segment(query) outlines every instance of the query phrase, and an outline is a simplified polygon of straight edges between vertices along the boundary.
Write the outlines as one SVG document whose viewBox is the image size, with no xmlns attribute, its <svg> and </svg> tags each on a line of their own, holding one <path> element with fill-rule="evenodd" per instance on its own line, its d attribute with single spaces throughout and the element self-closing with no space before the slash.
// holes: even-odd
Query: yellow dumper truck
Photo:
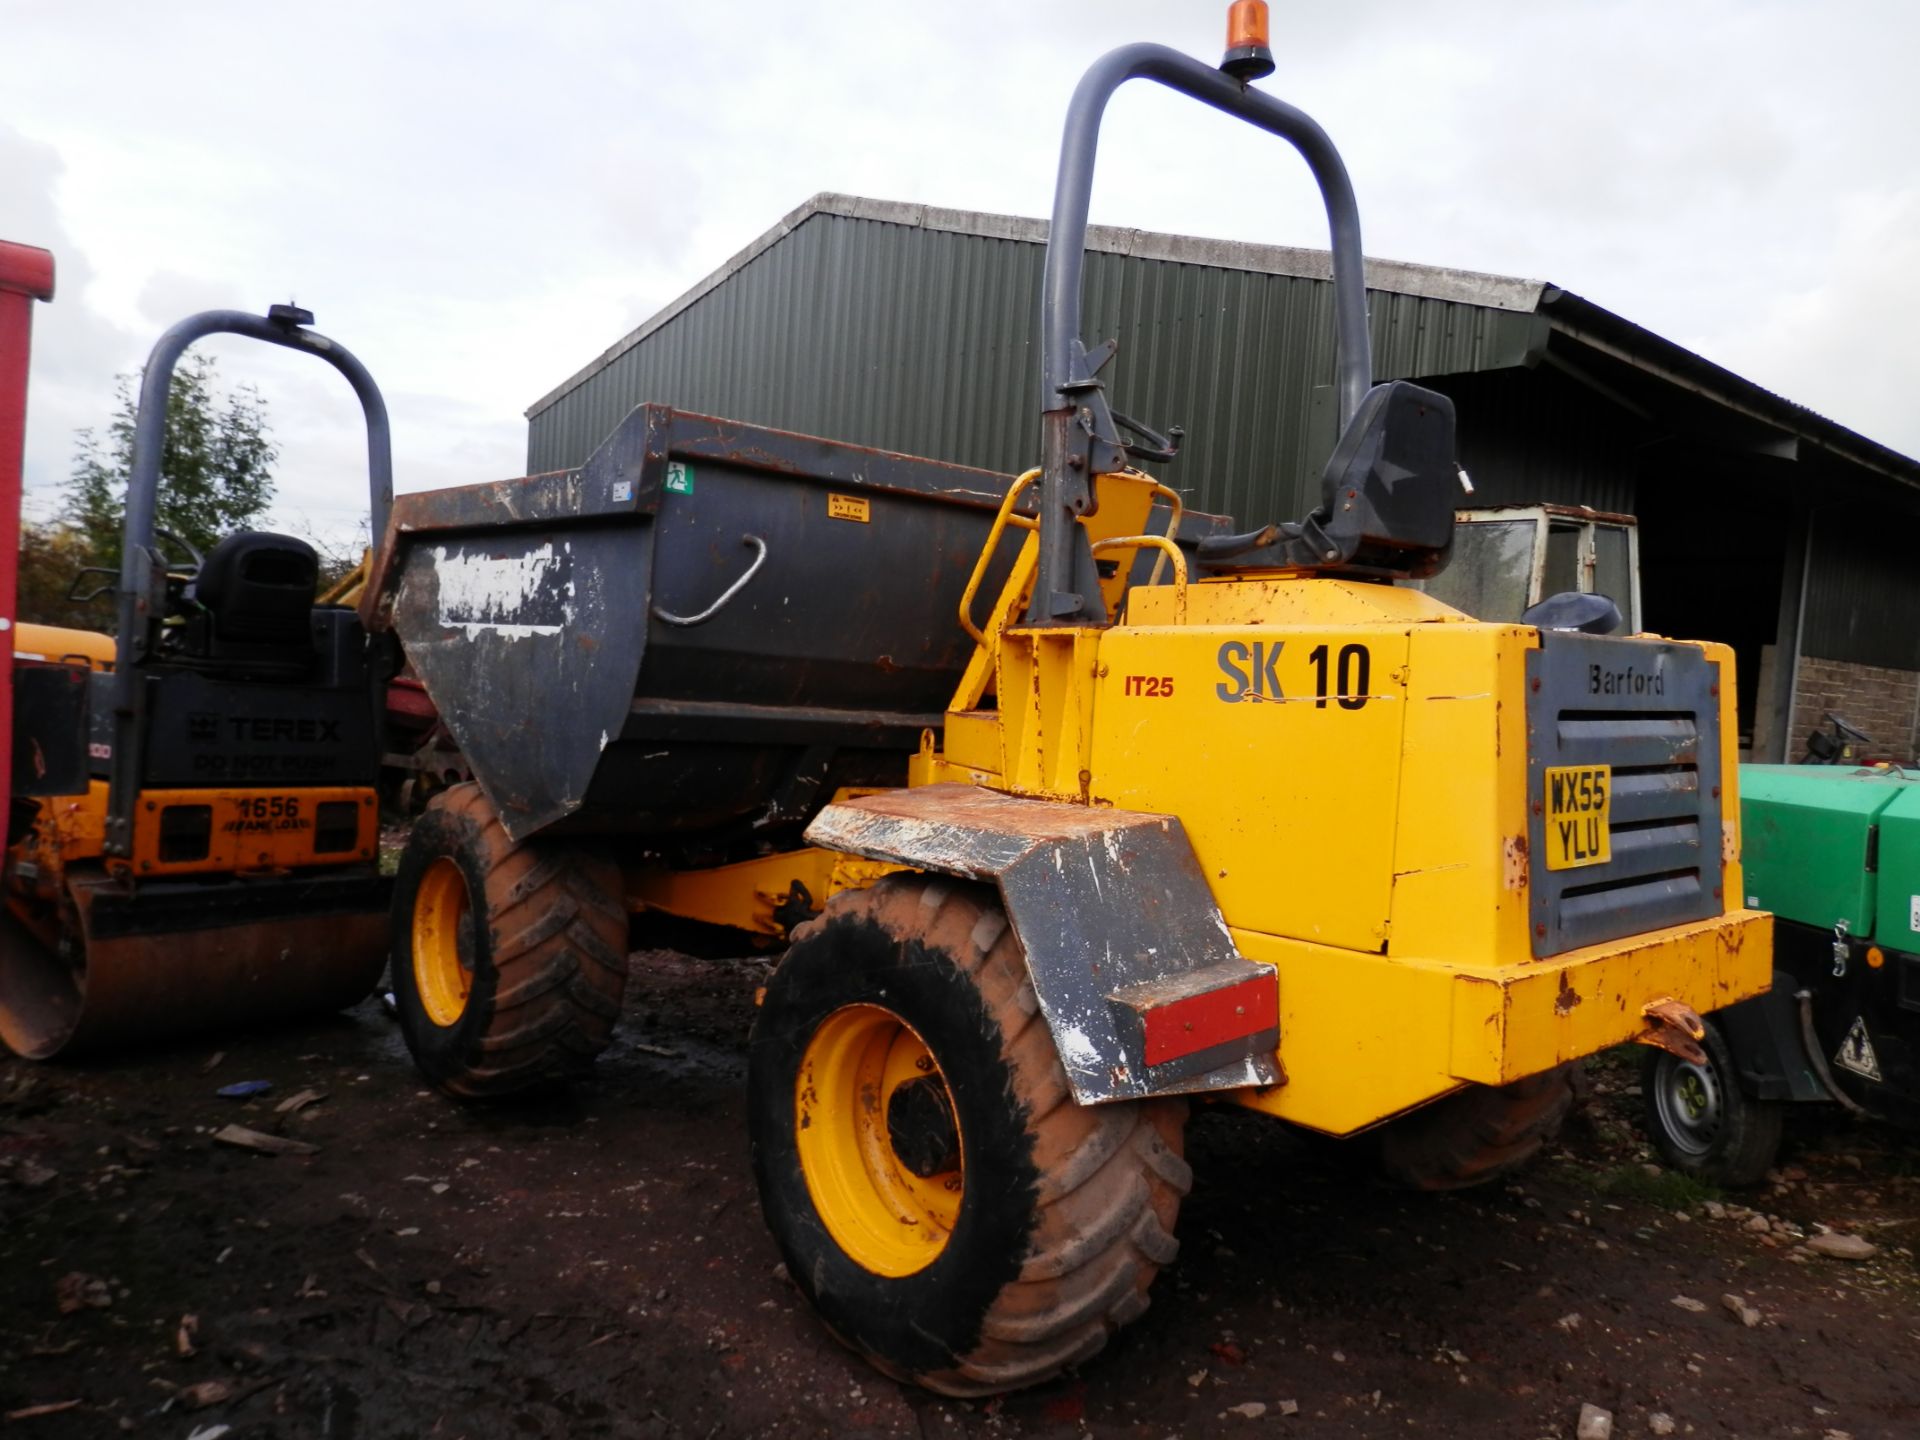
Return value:
<svg viewBox="0 0 1920 1440">
<path fill-rule="evenodd" d="M 1069 109 L 1044 279 L 1042 463 L 1018 479 L 643 405 L 579 469 L 399 498 L 362 604 L 368 626 L 395 631 L 477 778 L 437 799 L 414 829 L 396 880 L 393 976 L 403 1027 L 421 1069 L 450 1094 L 483 1096 L 578 1072 L 606 1042 L 621 1006 L 629 915 L 651 907 L 788 939 L 751 1038 L 750 1140 L 763 1208 L 795 1280 L 836 1335 L 888 1373 L 954 1395 L 1034 1384 L 1091 1355 L 1146 1306 L 1154 1274 L 1174 1258 L 1189 1100 L 1237 1104 L 1333 1136 L 1374 1130 L 1390 1170 L 1434 1188 L 1488 1179 L 1530 1155 L 1567 1110 L 1574 1061 L 1635 1038 L 1690 1053 L 1704 1012 L 1765 989 L 1771 974 L 1768 918 L 1741 908 L 1731 654 L 1723 647 L 1528 623 L 1478 623 L 1408 584 L 1446 564 L 1459 495 L 1451 401 L 1406 382 L 1372 385 L 1357 212 L 1340 156 L 1313 120 L 1250 85 L 1266 66 L 1261 7 L 1244 3 L 1222 68 L 1149 44 L 1114 50 L 1084 77 Z M 1078 324 L 1083 245 L 1098 123 L 1113 90 L 1146 77 L 1288 140 L 1317 178 L 1331 224 L 1342 432 L 1311 515 L 1246 531 L 1192 514 L 1138 467 L 1168 455 L 1171 439 L 1114 413 Z"/>
</svg>

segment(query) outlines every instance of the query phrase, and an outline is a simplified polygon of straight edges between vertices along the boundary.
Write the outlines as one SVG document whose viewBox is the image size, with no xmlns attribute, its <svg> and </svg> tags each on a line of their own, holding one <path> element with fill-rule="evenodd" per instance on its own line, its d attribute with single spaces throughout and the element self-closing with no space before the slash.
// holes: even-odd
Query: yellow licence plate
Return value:
<svg viewBox="0 0 1920 1440">
<path fill-rule="evenodd" d="M 1544 772 L 1545 800 L 1546 867 L 1551 871 L 1608 863 L 1610 859 L 1610 830 L 1611 766 L 1547 767 Z"/>
</svg>

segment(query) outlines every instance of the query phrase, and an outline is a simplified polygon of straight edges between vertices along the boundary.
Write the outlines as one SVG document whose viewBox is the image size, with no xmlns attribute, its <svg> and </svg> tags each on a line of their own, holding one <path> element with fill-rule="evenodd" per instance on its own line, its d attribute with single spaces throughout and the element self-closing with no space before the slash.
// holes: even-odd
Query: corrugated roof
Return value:
<svg viewBox="0 0 1920 1440">
<path fill-rule="evenodd" d="M 1661 383 L 1675 385 L 1887 477 L 1920 488 L 1920 463 L 1716 364 L 1560 286 L 1547 281 L 1371 258 L 1366 261 L 1366 287 L 1379 294 L 1449 302 L 1500 312 L 1539 315 L 1567 339 L 1619 361 Z M 989 239 L 1045 244 L 1048 226 L 1045 220 L 823 192 L 812 197 L 715 270 L 527 409 L 530 420 L 603 371 L 811 219 L 823 215 Z M 1137 229 L 1093 226 L 1088 237 L 1089 252 L 1268 275 L 1325 281 L 1331 277 L 1328 251 L 1187 236 Z"/>
<path fill-rule="evenodd" d="M 605 368 L 817 214 L 876 221 L 920 229 L 1045 245 L 1049 225 L 1045 220 L 822 192 L 792 211 L 739 252 L 524 411 L 529 420 Z M 1331 279 L 1329 251 L 1188 236 L 1122 227 L 1090 226 L 1088 251 L 1315 280 Z M 1536 310 L 1547 282 L 1371 258 L 1367 259 L 1366 284 L 1372 290 L 1523 313 Z"/>
<path fill-rule="evenodd" d="M 1559 286 L 1545 285 L 1537 308 L 1560 334 L 1629 365 L 1662 382 L 1688 390 L 1747 417 L 1778 428 L 1856 464 L 1909 485 L 1920 487 L 1920 461 L 1894 450 L 1754 382 Z"/>
</svg>

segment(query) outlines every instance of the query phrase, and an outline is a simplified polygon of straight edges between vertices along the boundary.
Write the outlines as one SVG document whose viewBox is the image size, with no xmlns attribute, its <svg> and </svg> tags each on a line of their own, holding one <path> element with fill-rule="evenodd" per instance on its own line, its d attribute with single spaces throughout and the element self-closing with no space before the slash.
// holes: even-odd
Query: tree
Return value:
<svg viewBox="0 0 1920 1440">
<path fill-rule="evenodd" d="M 270 468 L 279 454 L 270 437 L 265 400 L 247 384 L 226 392 L 220 384 L 214 358 L 196 354 L 175 368 L 169 395 L 157 509 L 157 526 L 206 551 L 223 536 L 249 527 L 271 503 L 275 492 Z M 90 428 L 78 431 L 63 518 L 83 534 L 92 564 L 119 568 L 125 500 L 132 463 L 136 413 L 136 375 L 121 375 L 117 383 L 118 407 L 103 437 Z"/>
<path fill-rule="evenodd" d="M 89 605 L 67 599 L 79 571 L 95 562 L 89 554 L 86 536 L 75 526 L 61 522 L 43 523 L 22 519 L 18 568 L 17 614 L 25 622 L 93 630 L 112 629 L 111 606 L 97 601 Z"/>
</svg>

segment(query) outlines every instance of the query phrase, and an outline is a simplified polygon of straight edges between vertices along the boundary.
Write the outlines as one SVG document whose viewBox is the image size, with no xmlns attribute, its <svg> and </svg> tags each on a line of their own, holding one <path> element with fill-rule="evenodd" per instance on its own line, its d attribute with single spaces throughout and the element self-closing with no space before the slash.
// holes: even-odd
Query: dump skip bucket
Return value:
<svg viewBox="0 0 1920 1440">
<path fill-rule="evenodd" d="M 548 829 L 624 836 L 648 846 L 703 845 L 709 858 L 747 856 L 786 827 L 789 840 L 837 786 L 898 785 L 924 731 L 937 731 L 974 645 L 957 620 L 958 603 L 1011 479 L 986 471 L 647 405 L 634 409 L 580 469 L 400 497 L 362 608 L 369 629 L 394 629 L 465 758 L 516 839 Z M 1010 531 L 988 567 L 983 590 L 996 595 L 1020 543 Z M 1188 515 L 1187 535 L 1205 533 L 1216 517 Z"/>
</svg>

